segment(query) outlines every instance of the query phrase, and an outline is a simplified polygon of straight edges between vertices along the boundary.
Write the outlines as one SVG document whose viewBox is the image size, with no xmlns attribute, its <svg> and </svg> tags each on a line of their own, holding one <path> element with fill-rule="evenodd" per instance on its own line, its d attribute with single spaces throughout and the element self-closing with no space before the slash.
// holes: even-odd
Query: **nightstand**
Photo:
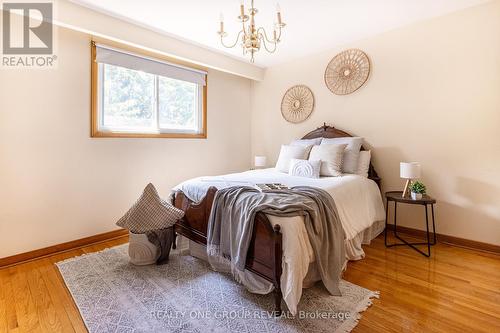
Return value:
<svg viewBox="0 0 500 333">
<path fill-rule="evenodd" d="M 434 205 L 437 201 L 426 194 L 419 200 L 414 200 L 410 198 L 406 198 L 402 197 L 402 191 L 385 192 L 386 202 L 386 213 L 384 237 L 385 246 L 389 247 L 405 245 L 409 246 L 426 257 L 430 257 L 431 253 L 431 246 L 436 244 L 435 222 L 434 215 Z M 397 233 L 397 203 L 402 203 L 416 205 L 421 205 L 425 207 L 426 221 L 426 236 L 427 242 L 413 243 L 408 242 L 402 238 Z M 393 232 L 395 237 L 403 243 L 387 244 L 388 213 L 390 200 L 394 202 L 394 227 Z M 433 234 L 433 242 L 430 241 L 428 205 L 431 207 Z M 415 246 L 418 245 L 427 245 L 427 254 Z"/>
</svg>

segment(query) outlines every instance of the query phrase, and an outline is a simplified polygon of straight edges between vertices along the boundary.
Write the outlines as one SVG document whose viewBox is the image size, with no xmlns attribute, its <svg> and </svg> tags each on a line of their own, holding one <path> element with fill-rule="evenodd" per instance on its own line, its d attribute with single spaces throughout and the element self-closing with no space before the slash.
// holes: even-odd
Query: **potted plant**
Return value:
<svg viewBox="0 0 500 333">
<path fill-rule="evenodd" d="M 410 185 L 411 197 L 414 200 L 421 200 L 424 193 L 425 194 L 426 192 L 426 186 L 422 183 L 418 181 L 415 181 Z"/>
</svg>

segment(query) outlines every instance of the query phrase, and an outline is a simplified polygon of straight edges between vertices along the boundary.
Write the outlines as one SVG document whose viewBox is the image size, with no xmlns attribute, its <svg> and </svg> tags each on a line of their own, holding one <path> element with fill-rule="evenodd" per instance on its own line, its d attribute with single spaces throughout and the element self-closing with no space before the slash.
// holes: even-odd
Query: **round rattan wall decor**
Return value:
<svg viewBox="0 0 500 333">
<path fill-rule="evenodd" d="M 341 95 L 347 95 L 357 90 L 367 81 L 370 71 L 370 62 L 368 56 L 363 51 L 356 49 L 349 49 L 337 54 L 329 63 L 325 71 L 324 77 L 326 85 L 334 94 Z"/>
<path fill-rule="evenodd" d="M 303 85 L 297 85 L 288 89 L 285 93 L 282 99 L 281 107 L 281 111 L 283 118 L 289 122 L 294 123 L 299 123 L 305 120 L 309 117 L 312 112 L 314 108 L 314 97 L 312 92 L 307 86 Z"/>
</svg>

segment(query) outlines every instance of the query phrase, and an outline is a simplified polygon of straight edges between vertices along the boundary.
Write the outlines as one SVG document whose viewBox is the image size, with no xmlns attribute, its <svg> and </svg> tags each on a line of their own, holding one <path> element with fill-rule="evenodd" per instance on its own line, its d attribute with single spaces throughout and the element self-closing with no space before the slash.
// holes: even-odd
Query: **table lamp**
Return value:
<svg viewBox="0 0 500 333">
<path fill-rule="evenodd" d="M 401 162 L 400 165 L 400 177 L 406 179 L 407 179 L 402 195 L 402 196 L 406 198 L 410 196 L 410 190 L 409 188 L 412 180 L 415 179 L 420 178 L 421 174 L 421 168 L 420 163 L 416 162 Z"/>
<path fill-rule="evenodd" d="M 257 170 L 257 168 L 262 168 L 266 167 L 267 161 L 267 160 L 266 156 L 260 156 L 256 155 L 254 159 L 254 166 Z"/>
</svg>

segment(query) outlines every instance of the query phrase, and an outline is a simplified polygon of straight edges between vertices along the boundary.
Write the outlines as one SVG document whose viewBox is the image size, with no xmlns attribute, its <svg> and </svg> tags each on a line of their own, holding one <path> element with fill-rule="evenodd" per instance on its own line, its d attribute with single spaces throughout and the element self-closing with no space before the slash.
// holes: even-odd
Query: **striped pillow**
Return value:
<svg viewBox="0 0 500 333">
<path fill-rule="evenodd" d="M 294 176 L 306 177 L 311 178 L 320 178 L 320 173 L 321 161 L 318 160 L 314 161 L 305 160 L 297 159 L 292 159 L 290 163 L 289 175 Z"/>
<path fill-rule="evenodd" d="M 150 182 L 144 190 L 141 196 L 136 202 L 116 224 L 121 227 L 127 229 L 131 232 L 136 233 L 145 233 L 149 231 L 167 228 L 173 226 L 175 222 L 184 216 L 184 212 L 181 210 L 176 208 L 164 200 L 160 198 L 156 189 Z"/>
</svg>

